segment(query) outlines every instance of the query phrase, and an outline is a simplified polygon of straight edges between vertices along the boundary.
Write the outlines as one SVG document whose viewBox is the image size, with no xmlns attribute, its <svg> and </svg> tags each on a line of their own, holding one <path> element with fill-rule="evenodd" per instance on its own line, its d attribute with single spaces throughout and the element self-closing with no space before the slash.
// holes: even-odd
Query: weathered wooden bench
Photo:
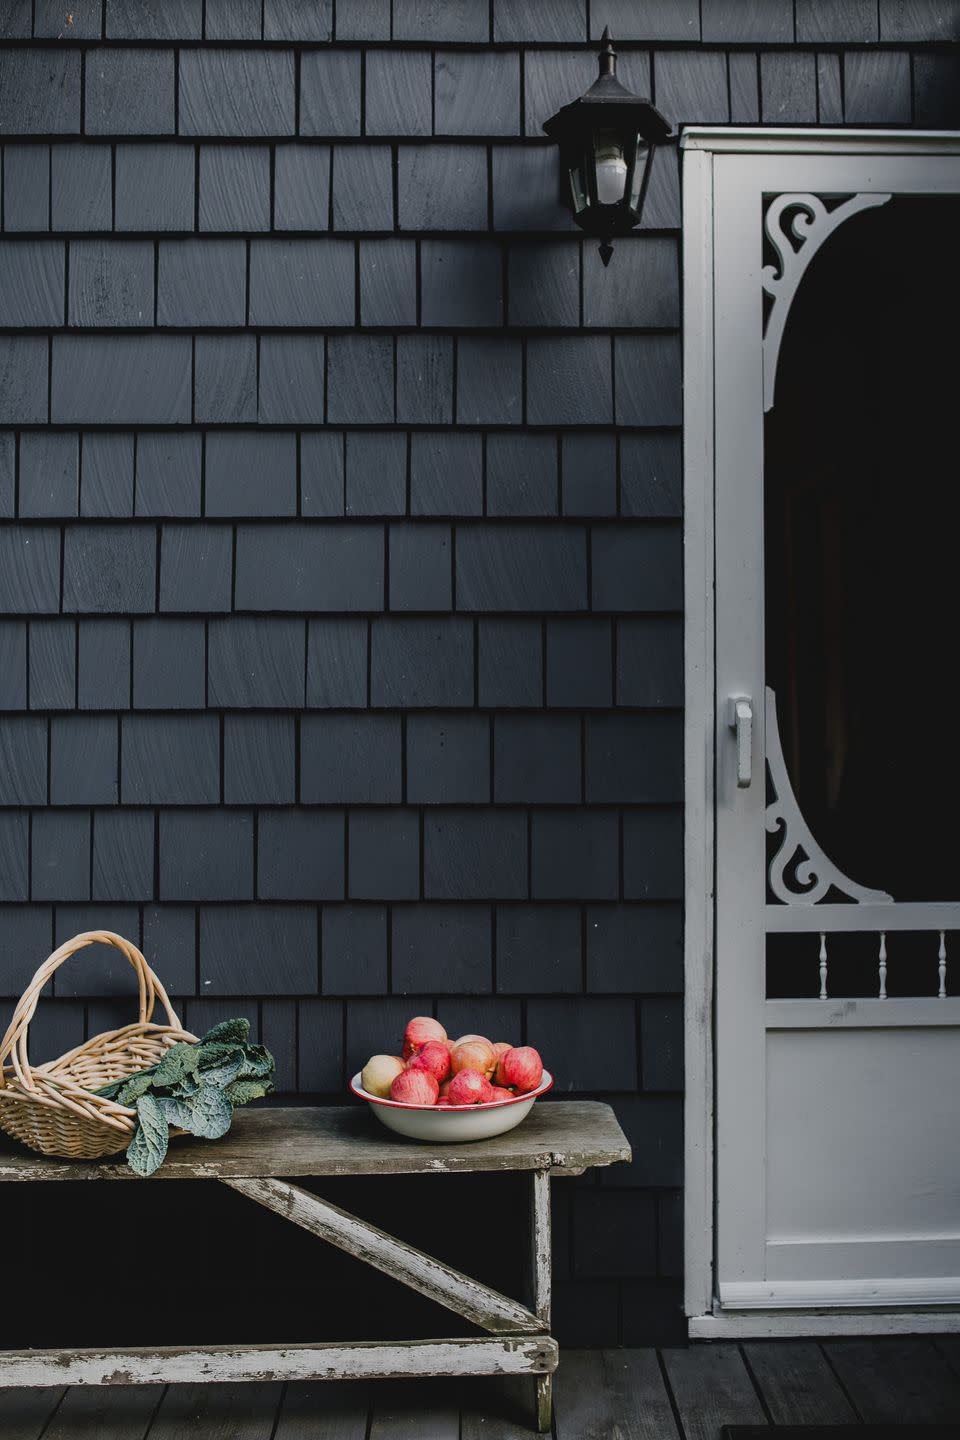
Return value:
<svg viewBox="0 0 960 1440">
<path fill-rule="evenodd" d="M 609 1105 L 591 1102 L 558 1101 L 538 1104 L 521 1126 L 502 1136 L 472 1144 L 422 1145 L 390 1135 L 364 1108 L 252 1108 L 238 1113 L 229 1136 L 217 1142 L 177 1140 L 154 1181 L 213 1180 L 224 1184 L 458 1314 L 489 1334 L 482 1337 L 380 1342 L 135 1348 L 111 1351 L 77 1349 L 0 1351 L 0 1386 L 155 1383 L 521 1374 L 535 1378 L 537 1428 L 550 1429 L 553 1373 L 558 1363 L 558 1344 L 550 1333 L 551 1279 L 550 1179 L 630 1159 L 630 1147 Z M 519 1171 L 530 1173 L 530 1308 L 496 1291 L 283 1178 Z M 124 1162 L 73 1162 L 38 1155 L 4 1141 L 0 1150 L 0 1181 L 137 1180 Z"/>
</svg>

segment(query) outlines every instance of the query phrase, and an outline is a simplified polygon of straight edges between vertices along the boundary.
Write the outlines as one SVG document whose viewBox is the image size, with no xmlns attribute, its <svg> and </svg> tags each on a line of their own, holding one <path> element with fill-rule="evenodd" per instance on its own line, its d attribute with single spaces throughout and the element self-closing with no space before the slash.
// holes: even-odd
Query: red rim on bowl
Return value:
<svg viewBox="0 0 960 1440">
<path fill-rule="evenodd" d="M 544 1069 L 540 1085 L 535 1090 L 514 1096 L 507 1100 L 498 1100 L 476 1104 L 439 1106 L 435 1105 L 420 1105 L 396 1101 L 371 1095 L 360 1086 L 360 1071 L 351 1079 L 349 1087 L 352 1093 L 372 1104 L 417 1111 L 445 1113 L 449 1111 L 458 1113 L 468 1111 L 479 1111 L 495 1108 L 499 1108 L 537 1098 L 551 1089 L 554 1083 L 554 1079 L 551 1073 Z"/>
</svg>

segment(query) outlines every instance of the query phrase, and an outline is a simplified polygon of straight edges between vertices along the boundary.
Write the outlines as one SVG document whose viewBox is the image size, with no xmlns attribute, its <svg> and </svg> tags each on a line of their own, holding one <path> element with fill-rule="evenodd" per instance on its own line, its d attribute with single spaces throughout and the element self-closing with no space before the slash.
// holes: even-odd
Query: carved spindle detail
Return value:
<svg viewBox="0 0 960 1440">
<path fill-rule="evenodd" d="M 879 991 L 878 998 L 882 1000 L 887 998 L 886 984 L 887 968 L 887 958 L 885 932 L 881 932 L 880 936 L 879 955 Z"/>
<path fill-rule="evenodd" d="M 820 932 L 819 968 L 820 986 L 820 992 L 819 997 L 822 1001 L 828 998 L 827 981 L 828 964 L 827 959 L 826 936 L 824 932 Z"/>
<path fill-rule="evenodd" d="M 938 998 L 945 998 L 947 993 L 946 988 L 946 956 L 945 933 L 942 929 L 939 933 L 939 950 L 938 955 L 939 961 L 938 965 L 939 983 Z"/>
</svg>

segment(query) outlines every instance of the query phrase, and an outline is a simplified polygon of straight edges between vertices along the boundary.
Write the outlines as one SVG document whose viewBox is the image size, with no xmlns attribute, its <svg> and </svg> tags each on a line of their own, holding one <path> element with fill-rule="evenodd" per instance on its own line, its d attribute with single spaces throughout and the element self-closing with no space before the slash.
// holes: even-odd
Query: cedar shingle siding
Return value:
<svg viewBox="0 0 960 1440">
<path fill-rule="evenodd" d="M 635 1148 L 632 1165 L 557 1188 L 558 1332 L 563 1340 L 636 1343 L 680 1334 L 682 1007 L 682 671 L 680 209 L 676 145 L 658 153 L 641 234 L 619 242 L 608 270 L 558 202 L 556 155 L 540 123 L 593 79 L 595 41 L 608 22 L 622 50 L 621 75 L 680 122 L 950 126 L 960 123 L 960 5 L 948 0 L 592 0 L 562 0 L 61 0 L 5 0 L 0 17 L 0 135 L 3 139 L 0 356 L 0 994 L 12 998 L 55 942 L 96 923 L 139 938 L 193 1029 L 239 1010 L 277 1053 L 280 1087 L 336 1101 L 367 1053 L 393 1045 L 402 1018 L 432 1006 L 453 1032 L 476 1029 L 540 1044 L 563 1090 L 611 1098 Z M 90 954 L 60 972 L 36 1022 L 33 1055 L 44 1059 L 130 1013 L 118 957 Z M 266 1217 L 264 1260 L 250 1258 L 247 1277 L 288 1308 L 309 1299 Z M 172 1227 L 165 1240 L 195 1265 L 215 1260 Z M 489 1245 L 450 1248 L 465 1268 L 490 1269 Z"/>
</svg>

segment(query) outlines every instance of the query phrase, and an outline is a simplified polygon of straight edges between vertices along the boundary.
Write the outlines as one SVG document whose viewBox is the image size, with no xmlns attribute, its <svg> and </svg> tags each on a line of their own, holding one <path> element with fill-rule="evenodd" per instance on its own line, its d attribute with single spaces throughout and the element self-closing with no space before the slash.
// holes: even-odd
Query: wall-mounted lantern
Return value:
<svg viewBox="0 0 960 1440">
<path fill-rule="evenodd" d="M 616 56 L 607 27 L 603 32 L 598 79 L 582 96 L 559 110 L 542 128 L 560 147 L 564 195 L 577 225 L 601 240 L 599 251 L 605 266 L 613 253 L 612 239 L 635 228 L 640 222 L 654 148 L 672 133 L 669 124 L 648 99 L 636 95 L 621 84 L 616 75 Z"/>
</svg>

